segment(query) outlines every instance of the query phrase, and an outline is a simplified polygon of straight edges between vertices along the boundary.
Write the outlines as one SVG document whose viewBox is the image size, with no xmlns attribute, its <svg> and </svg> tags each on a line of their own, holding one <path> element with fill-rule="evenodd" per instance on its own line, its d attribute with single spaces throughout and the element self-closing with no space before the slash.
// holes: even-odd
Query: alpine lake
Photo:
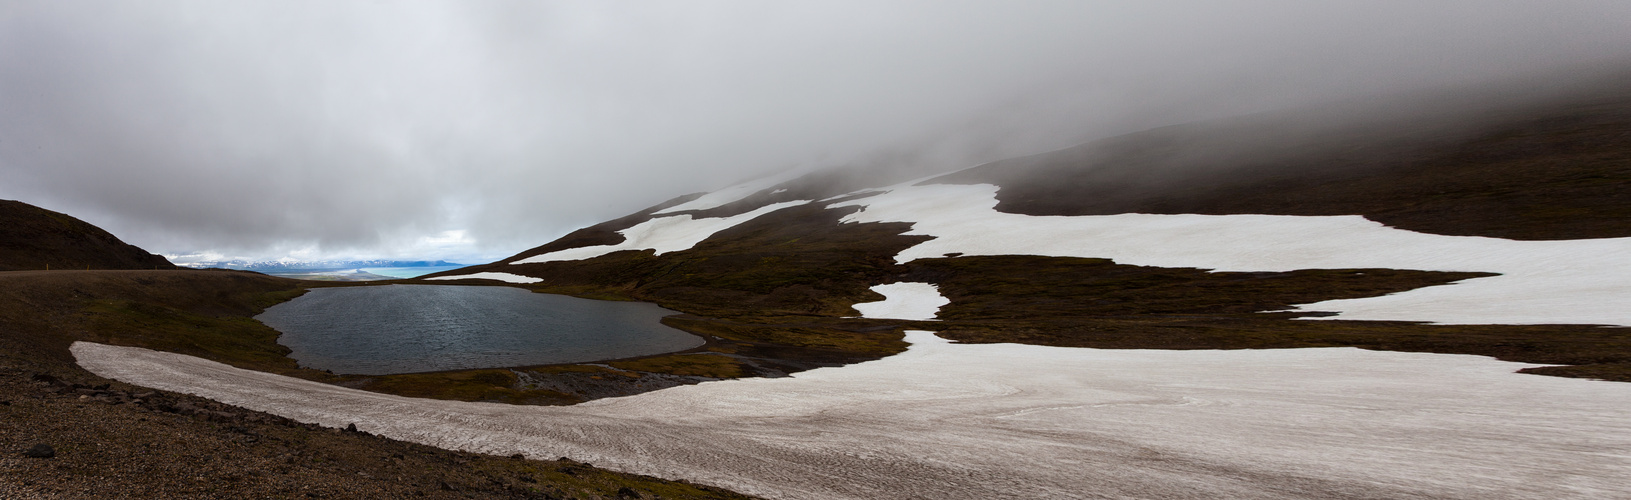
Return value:
<svg viewBox="0 0 1631 500">
<path fill-rule="evenodd" d="M 255 318 L 282 333 L 277 342 L 292 349 L 290 356 L 302 366 L 342 374 L 374 375 L 591 362 L 676 352 L 704 345 L 704 339 L 660 323 L 661 318 L 678 313 L 650 303 L 604 301 L 541 293 L 503 286 L 411 285 L 318 288 L 292 300 L 269 308 Z"/>
</svg>

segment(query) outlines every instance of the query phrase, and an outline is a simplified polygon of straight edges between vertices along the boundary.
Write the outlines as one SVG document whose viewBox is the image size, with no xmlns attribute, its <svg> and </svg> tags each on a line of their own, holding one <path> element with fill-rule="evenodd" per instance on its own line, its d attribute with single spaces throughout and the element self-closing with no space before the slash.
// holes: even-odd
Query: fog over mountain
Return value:
<svg viewBox="0 0 1631 500">
<path fill-rule="evenodd" d="M 207 259 L 443 259 L 462 262 L 493 260 L 672 197 L 790 168 L 830 166 L 942 171 L 1158 126 L 1341 99 L 1623 65 L 1631 47 L 1631 1 L 1496 2 L 1464 1 L 1021 2 L 423 2 L 408 4 L 310 1 L 113 3 L 14 1 L 0 3 L 0 196 L 75 215 L 149 251 Z"/>
</svg>

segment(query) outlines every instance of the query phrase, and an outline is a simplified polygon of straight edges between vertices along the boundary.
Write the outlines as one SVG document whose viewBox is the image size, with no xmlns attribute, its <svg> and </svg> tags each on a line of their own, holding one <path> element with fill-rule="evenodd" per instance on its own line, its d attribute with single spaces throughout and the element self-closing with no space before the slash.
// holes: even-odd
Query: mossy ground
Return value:
<svg viewBox="0 0 1631 500">
<path fill-rule="evenodd" d="M 742 377 L 751 373 L 742 363 L 732 358 L 711 353 L 694 353 L 690 354 L 651 357 L 634 360 L 622 361 L 607 363 L 612 367 L 628 370 L 688 376 L 705 377 L 718 379 Z"/>
</svg>

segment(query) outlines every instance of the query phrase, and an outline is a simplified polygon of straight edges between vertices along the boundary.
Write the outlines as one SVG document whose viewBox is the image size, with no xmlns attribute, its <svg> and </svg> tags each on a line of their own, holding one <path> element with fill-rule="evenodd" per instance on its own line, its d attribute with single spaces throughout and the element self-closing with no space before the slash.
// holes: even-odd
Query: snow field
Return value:
<svg viewBox="0 0 1631 500">
<path fill-rule="evenodd" d="M 659 255 L 670 252 L 689 249 L 716 233 L 780 209 L 807 204 L 810 200 L 798 200 L 771 204 L 749 212 L 730 217 L 694 219 L 688 214 L 651 219 L 629 228 L 619 231 L 627 239 L 615 245 L 603 245 L 573 248 L 539 255 L 516 261 L 510 264 L 520 264 L 589 259 L 618 251 L 653 249 Z"/>
<path fill-rule="evenodd" d="M 958 252 L 967 255 L 1031 255 L 1111 259 L 1122 264 L 1168 267 L 1191 267 L 1224 271 L 1288 271 L 1300 269 L 1385 268 L 1436 271 L 1482 271 L 1502 274 L 1379 297 L 1328 301 L 1298 306 L 1299 310 L 1339 312 L 1329 319 L 1421 321 L 1449 324 L 1597 324 L 1631 326 L 1631 238 L 1548 241 L 1518 241 L 1493 238 L 1432 235 L 1391 228 L 1359 216 L 1193 215 L 1032 216 L 997 212 L 996 185 L 904 185 L 874 196 L 833 204 L 827 208 L 862 206 L 863 210 L 845 217 L 845 223 L 906 222 L 914 224 L 908 235 L 929 235 L 935 238 L 901 251 L 895 258 L 900 263 Z"/>
<path fill-rule="evenodd" d="M 302 421 L 338 427 L 355 422 L 360 430 L 440 447 L 547 459 L 564 456 L 619 470 L 711 484 L 771 498 L 1076 498 L 1083 496 L 1166 498 L 1618 498 L 1631 496 L 1631 467 L 1630 384 L 1513 374 L 1526 365 L 1477 356 L 1368 351 L 1351 348 L 1210 351 L 1106 350 L 1003 344 L 960 345 L 914 330 L 908 352 L 877 361 L 801 372 L 788 378 L 718 381 L 566 407 L 540 407 L 414 399 L 378 394 L 241 369 L 179 354 L 79 342 L 71 347 L 81 366 L 98 375 L 148 387 L 190 393 Z"/>
<path fill-rule="evenodd" d="M 898 282 L 874 286 L 869 289 L 886 297 L 883 301 L 854 304 L 852 307 L 861 313 L 861 317 L 866 318 L 915 320 L 933 320 L 937 315 L 939 308 L 951 302 L 939 293 L 937 285 L 926 283 Z"/>
<path fill-rule="evenodd" d="M 813 171 L 808 168 L 790 170 L 764 178 L 744 182 L 705 194 L 697 199 L 654 212 L 652 214 L 663 214 L 694 210 L 705 210 L 714 208 L 738 201 L 761 191 L 786 182 L 794 180 Z M 771 194 L 787 191 L 783 189 Z"/>
<path fill-rule="evenodd" d="M 480 272 L 471 274 L 440 277 L 424 278 L 427 280 L 449 280 L 472 279 L 481 279 L 494 280 L 520 284 L 527 284 L 545 281 L 541 278 L 530 277 L 510 273 L 496 272 Z"/>
</svg>

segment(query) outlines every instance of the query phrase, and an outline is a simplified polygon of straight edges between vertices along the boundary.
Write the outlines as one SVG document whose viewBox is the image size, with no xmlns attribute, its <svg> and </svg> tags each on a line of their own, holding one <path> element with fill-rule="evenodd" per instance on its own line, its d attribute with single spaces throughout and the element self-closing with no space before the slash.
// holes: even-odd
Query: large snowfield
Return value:
<svg viewBox="0 0 1631 500">
<path fill-rule="evenodd" d="M 189 393 L 328 427 L 350 425 L 383 436 L 447 448 L 540 458 L 569 457 L 614 469 L 711 484 L 772 498 L 1070 498 L 1113 497 L 1180 498 L 1631 498 L 1631 384 L 1516 374 L 1525 365 L 1476 356 L 1367 351 L 1353 348 L 1209 351 L 1107 350 L 1004 344 L 958 345 L 924 332 L 909 332 L 910 350 L 882 360 L 799 373 L 787 378 L 711 382 L 567 407 L 537 407 L 416 399 L 372 393 L 236 368 L 184 355 L 80 342 L 71 347 L 81 366 L 98 375 L 148 387 Z"/>
<path fill-rule="evenodd" d="M 1111 259 L 1120 264 L 1167 267 L 1190 267 L 1221 271 L 1288 271 L 1302 269 L 1382 268 L 1436 271 L 1476 271 L 1502 274 L 1379 297 L 1329 301 L 1300 305 L 1299 310 L 1338 312 L 1327 319 L 1419 321 L 1447 324 L 1593 324 L 1631 326 L 1631 238 L 1548 241 L 1518 241 L 1493 238 L 1433 235 L 1391 228 L 1359 216 L 1195 215 L 1032 216 L 997 212 L 996 185 L 896 186 L 881 194 L 834 204 L 829 207 L 863 206 L 863 210 L 845 217 L 845 223 L 888 222 L 914 223 L 909 234 L 935 237 L 898 253 L 897 263 L 958 253 L 965 255 L 1030 255 Z"/>
</svg>

